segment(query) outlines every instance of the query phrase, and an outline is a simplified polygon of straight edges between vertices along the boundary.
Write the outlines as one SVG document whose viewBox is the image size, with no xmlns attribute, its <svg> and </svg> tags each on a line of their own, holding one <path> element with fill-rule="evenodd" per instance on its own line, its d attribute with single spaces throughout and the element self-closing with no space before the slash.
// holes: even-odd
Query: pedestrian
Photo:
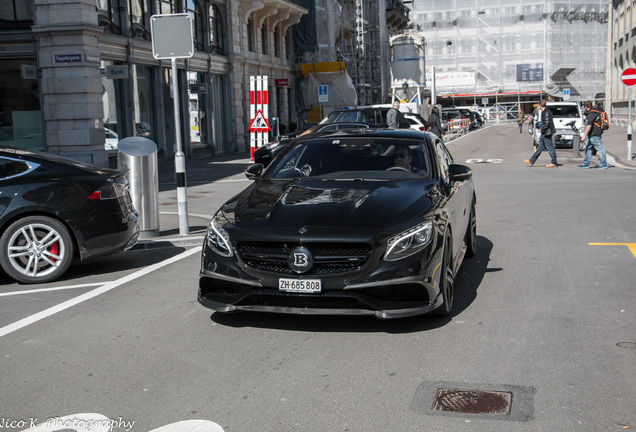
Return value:
<svg viewBox="0 0 636 432">
<path fill-rule="evenodd" d="M 399 113 L 400 101 L 396 99 L 393 103 L 392 107 L 387 113 L 387 124 L 389 128 L 393 129 L 397 129 L 398 127 L 398 117 Z"/>
<path fill-rule="evenodd" d="M 517 122 L 519 127 L 519 133 L 522 133 L 523 125 L 525 121 L 525 116 L 523 108 L 520 107 L 519 110 L 517 118 Z"/>
<path fill-rule="evenodd" d="M 438 107 L 434 106 L 432 109 L 427 121 L 428 130 L 440 138 L 444 139 L 444 132 L 443 128 L 441 124 L 440 115 Z"/>
<path fill-rule="evenodd" d="M 592 154 L 594 148 L 600 156 L 600 162 L 596 169 L 607 169 L 606 151 L 602 143 L 602 137 L 603 130 L 601 126 L 601 111 L 604 109 L 598 104 L 595 108 L 590 100 L 585 103 L 586 115 L 585 130 L 582 138 L 586 143 L 585 156 L 582 164 L 577 167 L 585 170 L 590 168 L 590 161 Z"/>
<path fill-rule="evenodd" d="M 546 167 L 551 168 L 558 166 L 555 149 L 552 141 L 552 137 L 556 130 L 554 125 L 552 112 L 546 107 L 547 102 L 545 99 L 540 102 L 539 107 L 541 111 L 540 117 L 541 125 L 540 132 L 541 134 L 537 148 L 535 152 L 530 159 L 524 159 L 524 162 L 532 167 L 544 149 L 547 149 L 551 158 L 551 163 L 546 165 Z"/>
</svg>

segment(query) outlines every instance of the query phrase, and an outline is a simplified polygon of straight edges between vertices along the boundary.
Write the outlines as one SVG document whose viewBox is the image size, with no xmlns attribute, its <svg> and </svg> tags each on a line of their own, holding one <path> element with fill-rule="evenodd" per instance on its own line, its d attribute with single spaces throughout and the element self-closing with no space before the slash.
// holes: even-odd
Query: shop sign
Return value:
<svg viewBox="0 0 636 432">
<path fill-rule="evenodd" d="M 128 78 L 128 67 L 125 65 L 118 65 L 116 66 L 107 66 L 106 69 L 106 75 L 108 79 L 123 79 Z"/>
</svg>

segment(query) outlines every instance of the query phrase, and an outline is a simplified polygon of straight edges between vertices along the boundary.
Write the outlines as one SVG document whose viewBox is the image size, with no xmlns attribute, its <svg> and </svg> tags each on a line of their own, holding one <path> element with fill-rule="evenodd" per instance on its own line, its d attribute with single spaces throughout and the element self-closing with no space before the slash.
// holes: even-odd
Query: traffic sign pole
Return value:
<svg viewBox="0 0 636 432">
<path fill-rule="evenodd" d="M 632 100 L 632 88 L 636 83 L 636 68 L 629 68 L 624 70 L 621 76 L 621 79 L 624 84 L 629 87 L 628 92 L 628 115 L 627 138 L 627 160 L 632 160 L 632 116 L 631 112 Z"/>
</svg>

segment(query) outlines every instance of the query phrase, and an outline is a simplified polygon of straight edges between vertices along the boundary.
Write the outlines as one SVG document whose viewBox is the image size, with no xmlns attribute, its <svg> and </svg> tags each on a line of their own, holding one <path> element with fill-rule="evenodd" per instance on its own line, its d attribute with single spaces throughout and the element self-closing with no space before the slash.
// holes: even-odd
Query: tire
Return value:
<svg viewBox="0 0 636 432">
<path fill-rule="evenodd" d="M 450 315 L 452 311 L 454 298 L 454 281 L 453 270 L 451 264 L 451 259 L 452 255 L 451 248 L 451 240 L 450 235 L 447 234 L 444 245 L 440 277 L 440 291 L 443 298 L 443 302 L 439 307 L 432 311 L 432 315 L 438 317 L 446 317 Z"/>
<path fill-rule="evenodd" d="M 466 257 L 470 258 L 475 256 L 477 251 L 477 245 L 476 222 L 476 216 L 475 205 L 473 201 L 469 218 L 469 221 L 466 234 L 465 241 L 467 247 L 466 252 Z"/>
<path fill-rule="evenodd" d="M 74 243 L 68 230 L 63 224 L 52 218 L 44 216 L 27 216 L 10 225 L 0 238 L 0 263 L 7 274 L 18 282 L 27 283 L 40 283 L 52 281 L 62 276 L 68 269 L 72 261 L 74 253 Z"/>
</svg>

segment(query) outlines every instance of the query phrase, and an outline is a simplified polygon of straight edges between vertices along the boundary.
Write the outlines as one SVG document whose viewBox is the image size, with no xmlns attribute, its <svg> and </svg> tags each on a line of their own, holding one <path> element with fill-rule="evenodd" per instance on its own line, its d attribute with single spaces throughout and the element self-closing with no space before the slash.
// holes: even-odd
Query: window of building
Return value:
<svg viewBox="0 0 636 432">
<path fill-rule="evenodd" d="M 262 53 L 265 55 L 269 55 L 269 39 L 267 29 L 267 20 L 265 20 L 261 28 Z"/>
<path fill-rule="evenodd" d="M 106 137 L 105 146 L 105 150 L 115 150 L 117 142 L 125 137 L 124 129 L 122 121 L 122 86 L 123 80 L 119 79 L 108 79 L 106 70 L 110 66 L 115 66 L 124 64 L 126 63 L 118 63 L 102 61 L 101 68 L 101 75 L 103 96 L 102 97 L 104 117 L 103 122 Z"/>
<path fill-rule="evenodd" d="M 3 0 L 0 3 L 0 29 L 29 29 L 33 24 L 33 7 L 32 0 Z"/>
<path fill-rule="evenodd" d="M 131 37 L 138 37 L 147 40 L 151 40 L 150 27 L 150 20 L 151 12 L 149 0 L 129 0 L 128 9 L 129 7 L 129 32 Z"/>
<path fill-rule="evenodd" d="M 249 18 L 247 22 L 247 37 L 248 51 L 255 52 L 254 39 L 254 23 L 253 18 Z"/>
<path fill-rule="evenodd" d="M 40 106 L 38 82 L 35 70 L 35 61 L 26 59 L 14 60 L 4 59 L 0 64 L 0 109 L 0 144 L 40 150 L 44 150 L 44 140 L 41 110 Z"/>
<path fill-rule="evenodd" d="M 224 53 L 225 37 L 225 31 L 220 7 L 214 3 L 209 6 L 210 34 L 210 49 L 212 53 L 222 54 Z"/>
<path fill-rule="evenodd" d="M 168 14 L 177 13 L 179 12 L 177 4 L 177 0 L 157 0 L 157 14 Z"/>
<path fill-rule="evenodd" d="M 190 136 L 190 143 L 203 143 L 207 142 L 207 131 L 206 127 L 205 102 L 206 92 L 198 90 L 198 86 L 195 85 L 205 83 L 205 73 L 188 72 L 188 82 L 189 84 L 188 89 Z"/>
<path fill-rule="evenodd" d="M 138 65 L 135 65 L 133 69 L 133 84 L 134 88 L 133 93 L 135 112 L 134 111 L 135 135 L 147 138 L 154 141 L 155 130 L 154 119 L 154 113 L 153 108 L 155 105 L 152 90 L 152 71 L 150 67 Z"/>
<path fill-rule="evenodd" d="M 104 32 L 114 34 L 121 34 L 121 25 L 120 16 L 117 11 L 116 0 L 97 0 L 98 23 L 104 30 Z"/>
<path fill-rule="evenodd" d="M 190 14 L 192 18 L 193 26 L 193 31 L 194 45 L 196 50 L 203 51 L 204 49 L 203 40 L 204 42 L 204 30 L 202 13 L 202 9 L 198 1 L 194 0 L 184 0 L 184 12 Z"/>
<path fill-rule="evenodd" d="M 280 24 L 279 24 L 275 26 L 273 34 L 274 44 L 274 56 L 276 57 L 280 57 Z"/>
</svg>

